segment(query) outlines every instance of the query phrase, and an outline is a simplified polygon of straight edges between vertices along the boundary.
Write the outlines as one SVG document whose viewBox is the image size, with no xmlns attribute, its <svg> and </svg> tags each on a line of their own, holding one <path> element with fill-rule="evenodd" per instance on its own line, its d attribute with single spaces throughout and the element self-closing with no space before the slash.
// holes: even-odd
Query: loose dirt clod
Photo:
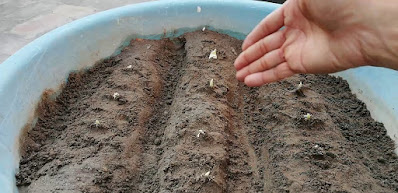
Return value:
<svg viewBox="0 0 398 193">
<path fill-rule="evenodd" d="M 269 193 L 292 192 L 318 193 L 329 192 L 353 192 L 392 193 L 398 191 L 398 159 L 394 152 L 394 145 L 382 124 L 374 121 L 365 105 L 354 96 L 344 80 L 326 75 L 297 75 L 288 79 L 256 88 L 248 88 L 236 80 L 234 67 L 230 66 L 241 51 L 242 41 L 208 30 L 204 33 L 199 30 L 174 39 L 150 40 L 136 39 L 117 56 L 103 61 L 83 72 L 70 74 L 67 83 L 54 102 L 44 95 L 38 107 L 38 116 L 36 125 L 21 137 L 21 156 L 19 172 L 16 176 L 19 191 L 36 193 L 49 192 L 142 192 L 146 193 L 161 192 L 206 192 L 218 193 L 265 192 Z M 295 89 L 299 80 L 305 80 L 305 98 L 293 92 L 286 92 L 286 88 Z M 208 54 L 214 46 L 218 49 L 219 59 L 209 61 Z M 217 80 L 217 86 L 212 89 L 208 87 L 210 78 Z M 302 117 L 308 113 L 315 114 L 307 121 Z M 122 93 L 115 101 L 112 94 L 116 91 Z"/>
</svg>

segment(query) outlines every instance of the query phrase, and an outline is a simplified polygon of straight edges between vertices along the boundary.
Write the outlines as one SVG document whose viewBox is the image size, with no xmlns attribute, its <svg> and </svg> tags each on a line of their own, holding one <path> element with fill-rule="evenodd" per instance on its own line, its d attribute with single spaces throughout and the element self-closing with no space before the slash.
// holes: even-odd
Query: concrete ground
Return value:
<svg viewBox="0 0 398 193">
<path fill-rule="evenodd" d="M 121 6 L 154 0 L 0 0 L 0 64 L 17 51 L 24 46 L 35 39 L 49 31 L 72 21 L 94 13 Z M 278 3 L 282 3 L 286 0 L 265 0 Z"/>
<path fill-rule="evenodd" d="M 10 56 L 24 46 L 36 38 L 49 31 L 72 21 L 94 13 L 113 8 L 135 3 L 150 1 L 151 0 L 0 0 L 0 64 Z"/>
</svg>

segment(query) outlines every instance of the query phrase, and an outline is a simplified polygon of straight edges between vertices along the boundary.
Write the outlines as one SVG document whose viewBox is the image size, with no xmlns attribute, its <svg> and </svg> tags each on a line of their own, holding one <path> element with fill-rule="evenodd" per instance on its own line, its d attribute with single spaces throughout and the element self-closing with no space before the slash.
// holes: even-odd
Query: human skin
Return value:
<svg viewBox="0 0 398 193">
<path fill-rule="evenodd" d="M 278 9 L 263 19 L 247 37 L 242 46 L 243 52 L 239 55 L 234 64 L 237 71 L 236 76 L 239 81 L 244 81 L 247 86 L 260 86 L 264 84 L 284 79 L 298 73 L 305 73 L 318 74 L 331 73 L 366 65 L 385 67 L 398 70 L 398 1 L 394 0 L 316 0 L 288 0 Z"/>
</svg>

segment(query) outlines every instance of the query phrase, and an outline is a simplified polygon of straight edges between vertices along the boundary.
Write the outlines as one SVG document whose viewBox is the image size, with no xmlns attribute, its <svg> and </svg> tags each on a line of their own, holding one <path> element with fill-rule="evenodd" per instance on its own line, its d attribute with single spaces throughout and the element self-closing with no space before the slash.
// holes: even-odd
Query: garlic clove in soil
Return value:
<svg viewBox="0 0 398 193">
<path fill-rule="evenodd" d="M 297 86 L 297 90 L 300 90 L 303 86 L 302 82 L 300 81 L 299 85 Z"/>
<path fill-rule="evenodd" d="M 305 94 L 303 92 L 303 84 L 300 80 L 300 82 L 295 89 L 290 92 L 292 92 L 296 93 L 298 96 L 305 97 Z"/>
<path fill-rule="evenodd" d="M 210 88 L 214 88 L 214 79 L 211 79 L 209 82 L 209 84 Z"/>
<path fill-rule="evenodd" d="M 125 68 L 130 69 L 132 68 L 132 65 L 130 65 Z"/>
<path fill-rule="evenodd" d="M 197 13 L 200 13 L 201 11 L 201 7 L 199 6 L 197 6 Z"/>
<path fill-rule="evenodd" d="M 210 171 L 206 172 L 203 176 L 205 177 L 209 177 L 210 173 Z"/>
<path fill-rule="evenodd" d="M 99 127 L 100 125 L 100 121 L 99 120 L 95 120 L 94 125 L 96 126 L 94 127 Z"/>
<path fill-rule="evenodd" d="M 205 131 L 203 130 L 198 130 L 197 138 L 199 138 L 201 134 L 204 135 L 205 135 Z"/>
<path fill-rule="evenodd" d="M 217 49 L 215 49 L 210 53 L 209 58 L 210 59 L 217 59 Z"/>
<path fill-rule="evenodd" d="M 305 120 L 310 120 L 312 116 L 310 113 L 307 113 L 307 114 L 303 116 Z"/>
<path fill-rule="evenodd" d="M 115 100 L 119 98 L 120 96 L 120 94 L 116 92 L 113 94 L 113 97 Z"/>
<path fill-rule="evenodd" d="M 202 29 L 203 33 L 206 29 L 206 27 L 203 27 Z"/>
</svg>

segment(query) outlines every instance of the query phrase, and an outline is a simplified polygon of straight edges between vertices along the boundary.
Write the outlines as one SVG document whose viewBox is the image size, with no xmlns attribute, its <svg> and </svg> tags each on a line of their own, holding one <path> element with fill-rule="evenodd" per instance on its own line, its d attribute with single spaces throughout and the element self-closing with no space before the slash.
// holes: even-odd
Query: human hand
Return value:
<svg viewBox="0 0 398 193">
<path fill-rule="evenodd" d="M 234 65 L 238 72 L 236 76 L 238 80 L 243 81 L 249 86 L 258 86 L 283 79 L 298 73 L 330 73 L 364 65 L 377 65 L 384 62 L 386 67 L 394 68 L 398 67 L 390 64 L 398 61 L 398 57 L 393 51 L 398 51 L 398 46 L 388 46 L 388 37 L 397 41 L 396 34 L 387 34 L 382 31 L 380 24 L 385 20 L 395 21 L 393 16 L 380 18 L 376 15 L 390 11 L 395 13 L 392 4 L 397 5 L 394 1 L 381 3 L 373 0 L 331 0 L 327 1 L 311 0 L 288 0 L 282 7 L 267 16 L 247 37 L 242 46 L 243 51 L 236 60 Z M 373 12 L 377 14 L 368 14 Z"/>
</svg>

